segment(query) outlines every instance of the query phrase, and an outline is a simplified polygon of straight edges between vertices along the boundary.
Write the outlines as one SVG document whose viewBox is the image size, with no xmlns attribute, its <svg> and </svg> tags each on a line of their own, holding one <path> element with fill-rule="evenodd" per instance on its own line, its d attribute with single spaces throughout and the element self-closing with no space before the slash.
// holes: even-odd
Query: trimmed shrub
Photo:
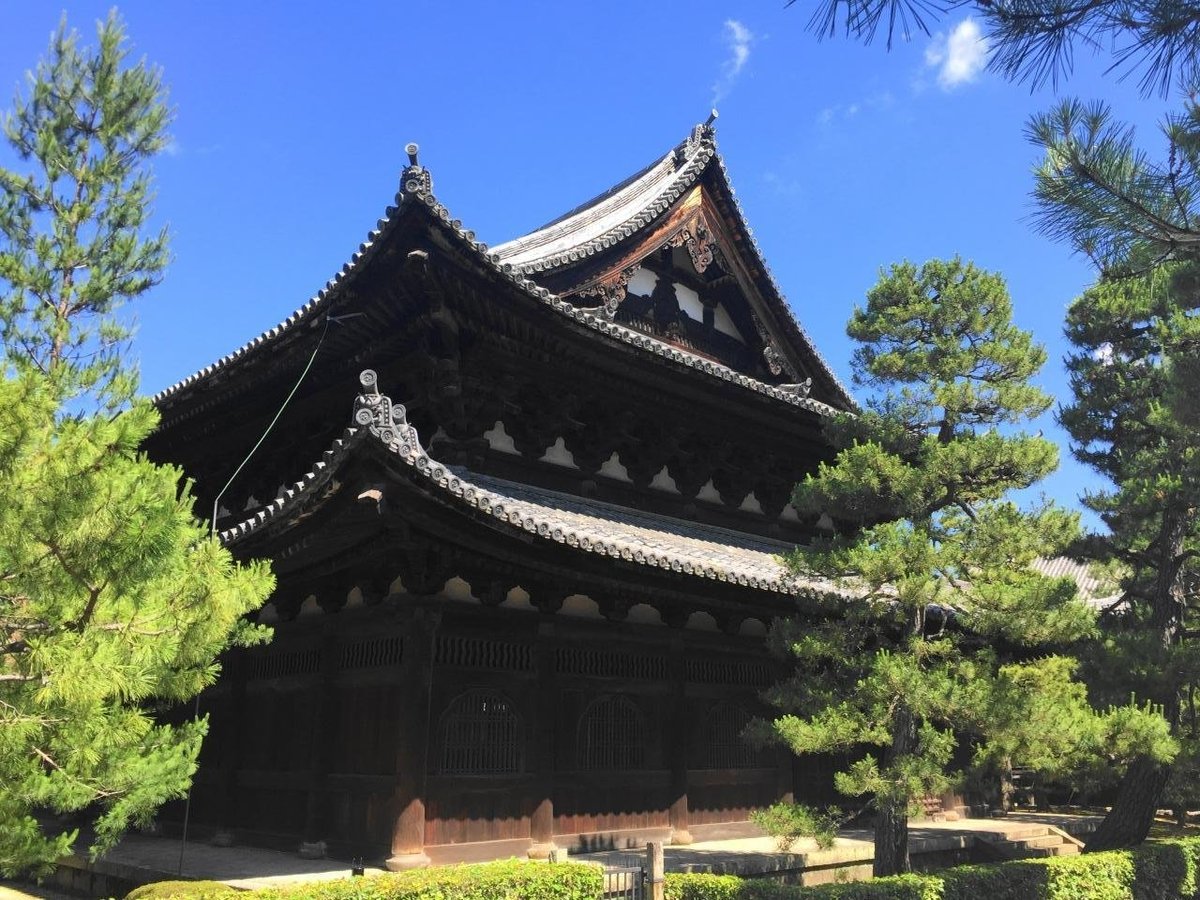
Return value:
<svg viewBox="0 0 1200 900">
<path fill-rule="evenodd" d="M 1110 852 L 1085 855 L 1009 862 L 990 866 L 962 866 L 942 872 L 945 885 L 944 900 L 979 900 L 980 896 L 992 900 L 1129 900 L 1133 897 L 1134 867 L 1131 854 L 1127 852 Z"/>
<path fill-rule="evenodd" d="M 126 895 L 125 900 L 167 900 L 167 898 L 188 898 L 188 900 L 210 900 L 210 898 L 226 898 L 230 895 L 238 893 L 234 888 L 216 881 L 164 881 L 139 886 Z"/>
<path fill-rule="evenodd" d="M 666 873 L 664 886 L 665 900 L 798 900 L 802 895 L 802 888 L 765 879 L 744 879 L 731 875 Z"/>
<path fill-rule="evenodd" d="M 943 896 L 943 885 L 940 876 L 909 874 L 875 879 L 868 881 L 823 885 L 803 889 L 797 900 L 940 900 Z"/>
<path fill-rule="evenodd" d="M 1135 900 L 1157 900 L 1164 898 L 1187 900 L 1196 897 L 1198 892 L 1197 867 L 1200 854 L 1200 839 L 1189 838 L 1146 843 L 1132 852 L 1135 875 L 1133 894 Z"/>
<path fill-rule="evenodd" d="M 391 874 L 298 884 L 243 893 L 237 900 L 517 900 L 596 900 L 603 889 L 602 869 L 595 865 L 571 863 L 559 864 L 509 860 L 500 862 L 431 868 Z"/>
<path fill-rule="evenodd" d="M 907 875 L 863 881 L 807 887 L 785 885 L 765 879 L 740 879 L 736 876 L 697 874 L 667 874 L 665 889 L 666 900 L 940 900 L 942 894 L 940 878 L 924 875 Z"/>
</svg>

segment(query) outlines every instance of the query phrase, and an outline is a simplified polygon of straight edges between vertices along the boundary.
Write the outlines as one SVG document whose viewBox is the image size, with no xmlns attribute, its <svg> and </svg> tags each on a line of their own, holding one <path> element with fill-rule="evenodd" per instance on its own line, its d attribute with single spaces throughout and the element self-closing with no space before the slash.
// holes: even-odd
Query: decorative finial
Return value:
<svg viewBox="0 0 1200 900">
<path fill-rule="evenodd" d="M 408 156 L 410 166 L 418 166 L 418 158 L 419 146 L 414 142 L 410 142 L 405 147 L 405 151 Z"/>
<path fill-rule="evenodd" d="M 714 123 L 718 117 L 718 111 L 715 107 L 711 109 L 710 114 L 708 118 L 705 123 L 705 127 L 711 128 Z"/>
</svg>

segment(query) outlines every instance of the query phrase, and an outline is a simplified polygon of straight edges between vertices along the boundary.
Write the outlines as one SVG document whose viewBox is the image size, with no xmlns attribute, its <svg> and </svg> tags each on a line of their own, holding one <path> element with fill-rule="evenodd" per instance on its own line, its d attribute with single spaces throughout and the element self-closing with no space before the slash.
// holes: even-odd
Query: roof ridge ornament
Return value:
<svg viewBox="0 0 1200 900">
<path fill-rule="evenodd" d="M 407 423 L 406 410 L 403 404 L 394 404 L 390 397 L 381 394 L 378 388 L 378 376 L 374 370 L 366 369 L 360 373 L 359 380 L 365 390 L 356 398 L 353 419 L 356 426 L 365 427 L 392 450 L 405 459 L 410 459 L 424 454 L 420 445 L 416 429 Z"/>
<path fill-rule="evenodd" d="M 683 166 L 705 145 L 714 146 L 715 129 L 714 124 L 718 116 L 717 110 L 713 108 L 705 122 L 694 126 L 685 142 L 677 152 L 675 161 L 677 168 Z"/>
<path fill-rule="evenodd" d="M 401 178 L 402 192 L 422 196 L 432 196 L 433 191 L 431 173 L 418 163 L 419 144 L 410 141 L 404 148 L 409 160 L 409 164 L 404 170 Z"/>
</svg>

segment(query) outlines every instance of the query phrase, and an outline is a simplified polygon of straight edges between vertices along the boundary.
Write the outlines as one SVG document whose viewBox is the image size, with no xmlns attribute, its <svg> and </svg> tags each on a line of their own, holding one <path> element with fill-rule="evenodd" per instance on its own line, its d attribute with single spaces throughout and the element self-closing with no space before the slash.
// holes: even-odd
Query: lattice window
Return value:
<svg viewBox="0 0 1200 900">
<path fill-rule="evenodd" d="M 482 638 L 448 635 L 441 635 L 437 640 L 435 658 L 436 664 L 466 668 L 483 668 L 530 672 L 533 668 L 533 650 L 531 645 L 510 643 Z"/>
<path fill-rule="evenodd" d="M 497 692 L 486 690 L 470 690 L 454 699 L 442 717 L 442 741 L 439 771 L 443 774 L 478 776 L 521 772 L 523 760 L 523 731 L 521 719 L 509 700 Z"/>
<path fill-rule="evenodd" d="M 685 677 L 688 682 L 734 685 L 763 686 L 771 684 L 775 679 L 769 663 L 741 662 L 693 658 L 685 661 Z"/>
<path fill-rule="evenodd" d="M 341 649 L 340 665 L 342 669 L 356 669 L 373 668 L 398 665 L 402 657 L 402 638 L 398 635 L 371 638 L 343 645 Z"/>
<path fill-rule="evenodd" d="M 577 756 L 580 768 L 590 770 L 630 770 L 643 768 L 645 764 L 645 731 L 642 715 L 632 701 L 622 696 L 608 696 L 597 699 L 588 706 L 581 718 L 577 736 Z"/>
<path fill-rule="evenodd" d="M 317 672 L 320 666 L 321 652 L 319 648 L 308 648 L 299 650 L 267 653 L 262 652 L 252 653 L 247 668 L 247 679 L 252 680 L 268 679 L 311 674 Z"/>
<path fill-rule="evenodd" d="M 669 675 L 666 657 L 618 653 L 590 648 L 571 647 L 557 649 L 555 653 L 555 667 L 560 673 L 596 677 L 608 677 L 662 681 Z"/>
<path fill-rule="evenodd" d="M 719 703 L 706 715 L 695 767 L 699 769 L 738 769 L 763 767 L 768 765 L 766 753 L 751 746 L 741 735 L 751 718 L 745 710 L 731 703 Z"/>
</svg>

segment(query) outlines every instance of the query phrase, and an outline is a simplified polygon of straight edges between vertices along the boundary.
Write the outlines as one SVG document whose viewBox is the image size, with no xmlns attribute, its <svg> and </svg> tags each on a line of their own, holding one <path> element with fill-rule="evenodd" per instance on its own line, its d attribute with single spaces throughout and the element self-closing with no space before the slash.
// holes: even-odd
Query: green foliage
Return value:
<svg viewBox="0 0 1200 900">
<path fill-rule="evenodd" d="M 766 879 L 740 879 L 735 876 L 696 874 L 670 874 L 666 875 L 665 894 L 666 900 L 941 900 L 941 878 L 925 875 L 903 875 L 864 881 L 806 887 L 783 884 Z"/>
<path fill-rule="evenodd" d="M 666 873 L 664 889 L 665 900 L 792 900 L 799 897 L 804 889 L 767 879 L 744 879 L 730 875 Z"/>
<path fill-rule="evenodd" d="M 781 622 L 772 631 L 773 647 L 796 661 L 796 675 L 767 695 L 784 713 L 774 721 L 774 733 L 798 753 L 845 751 L 865 745 L 874 749 L 835 778 L 842 793 L 871 796 L 883 816 L 876 832 L 876 875 L 905 870 L 908 854 L 892 860 L 890 828 L 913 811 L 922 795 L 942 793 L 949 785 L 948 767 L 960 733 L 973 732 L 980 760 L 1009 764 L 1017 753 L 1051 769 L 1115 746 L 1130 735 L 1158 735 L 1153 747 L 1168 755 L 1175 750 L 1153 712 L 1134 707 L 1097 719 L 1081 686 L 1067 684 L 1074 663 L 1052 655 L 1028 659 L 1092 633 L 1092 614 L 1076 600 L 1073 581 L 1042 577 L 1033 566 L 1038 557 L 1056 554 L 1077 535 L 1077 517 L 1046 503 L 1024 511 L 1004 498 L 1009 491 L 1029 487 L 1055 467 L 1057 454 L 1050 441 L 1015 430 L 1052 402 L 1030 382 L 1045 360 L 1045 351 L 1011 322 L 1011 302 L 1000 277 L 958 260 L 897 265 L 883 275 L 847 328 L 860 345 L 854 355 L 855 382 L 875 389 L 862 416 L 841 418 L 830 434 L 839 455 L 796 487 L 794 505 L 811 516 L 828 513 L 842 533 L 797 551 L 789 561 L 795 570 L 837 586 L 826 601 L 813 604 L 807 619 Z M 1077 747 L 1037 724 L 1081 728 L 1090 739 Z M 990 646 L 1025 648 L 1025 661 L 1005 664 Z"/>
<path fill-rule="evenodd" d="M 965 7 L 982 27 L 989 52 L 989 67 L 1009 79 L 1037 87 L 1072 74 L 1076 49 L 1111 53 L 1111 69 L 1120 70 L 1123 77 L 1141 69 L 1140 85 L 1142 92 L 1168 94 L 1172 85 L 1187 89 L 1200 81 L 1200 47 L 1195 39 L 1200 7 L 1192 0 L 1093 0 L 1087 3 L 1053 3 L 1036 0 L 996 3 L 985 0 L 965 0 L 941 5 L 922 0 L 818 0 L 808 27 L 820 36 L 832 36 L 842 29 L 846 35 L 869 44 L 883 28 L 889 49 L 897 37 L 906 42 L 919 31 L 928 34 L 938 18 Z"/>
<path fill-rule="evenodd" d="M 806 888 L 726 876 L 704 875 L 667 875 L 666 900 L 807 900 L 1007 900 L 1192 900 L 1197 894 L 1200 860 L 1200 837 L 1148 843 L 1134 850 L 983 865 L 960 866 L 931 875 L 910 875 Z"/>
<path fill-rule="evenodd" d="M 1154 900 L 1165 897 L 1194 898 L 1200 887 L 1198 867 L 1200 863 L 1200 839 L 1190 839 L 1149 842 L 1137 848 L 1133 854 L 1134 874 L 1133 892 L 1135 900 Z"/>
<path fill-rule="evenodd" d="M 1157 160 L 1136 146 L 1134 129 L 1116 119 L 1108 104 L 1066 100 L 1052 110 L 1032 118 L 1027 130 L 1030 141 L 1044 152 L 1044 160 L 1036 171 L 1037 227 L 1047 236 L 1063 242 L 1090 258 L 1101 272 L 1113 276 L 1140 273 L 1166 260 L 1196 260 L 1200 254 L 1200 230 L 1196 225 L 1200 202 L 1196 189 L 1200 179 L 1200 106 L 1194 93 L 1184 98 L 1182 112 L 1168 117 L 1162 127 L 1167 149 Z"/>
<path fill-rule="evenodd" d="M 1089 491 L 1082 501 L 1099 515 L 1109 532 L 1088 537 L 1080 549 L 1085 555 L 1120 568 L 1120 593 L 1126 605 L 1106 634 L 1106 655 L 1095 664 L 1097 691 L 1110 698 L 1131 691 L 1163 708 L 1179 736 L 1193 743 L 1200 735 L 1193 712 L 1186 729 L 1181 727 L 1181 694 L 1200 679 L 1200 656 L 1186 636 L 1194 628 L 1200 584 L 1200 449 L 1190 417 L 1200 389 L 1195 364 L 1200 338 L 1200 262 L 1176 262 L 1137 277 L 1102 281 L 1075 300 L 1068 313 L 1067 334 L 1073 348 L 1066 361 L 1075 398 L 1059 415 L 1071 437 L 1073 454 L 1105 477 L 1110 487 Z M 1093 838 L 1103 846 L 1127 846 L 1144 837 L 1161 798 L 1157 790 L 1139 790 L 1118 798 L 1111 821 Z M 1177 777 L 1171 788 L 1178 797 L 1189 792 Z M 1165 776 L 1155 778 L 1156 787 L 1165 783 Z"/>
<path fill-rule="evenodd" d="M 1039 860 L 1023 860 L 991 866 L 968 866 L 956 868 L 943 873 L 945 900 L 978 900 L 982 895 L 994 900 L 1129 900 L 1133 897 L 1135 871 L 1131 853 L 1111 852 L 1071 857 L 1055 857 Z M 1160 894 L 1163 898 L 1175 896 L 1170 894 Z"/>
<path fill-rule="evenodd" d="M 0 824 L 0 871 L 8 874 L 32 864 L 44 864 L 72 848 L 75 830 L 51 824 L 42 814 L 90 810 L 98 850 L 111 844 L 131 822 L 145 821 L 163 801 L 182 795 L 190 781 L 205 722 L 173 727 L 153 723 L 154 704 L 187 700 L 216 678 L 215 656 L 232 639 L 245 642 L 260 636 L 240 618 L 266 600 L 272 581 L 265 566 L 238 567 L 192 515 L 190 498 L 179 493 L 180 471 L 150 464 L 137 451 L 157 418 L 144 401 L 113 417 L 61 419 L 40 378 L 0 379 Z"/>
<path fill-rule="evenodd" d="M 166 260 L 165 235 L 144 239 L 138 234 L 148 215 L 149 180 L 142 164 L 163 145 L 166 114 L 157 75 L 142 66 L 124 67 L 123 31 L 114 16 L 99 27 L 99 48 L 82 52 L 74 34 L 60 28 L 29 90 L 5 125 L 20 158 L 41 168 L 31 176 L 0 170 L 0 328 L 5 362 L 0 370 L 0 876 L 47 868 L 58 857 L 74 850 L 81 823 L 94 831 L 93 855 L 112 845 L 130 824 L 145 822 L 164 801 L 184 795 L 194 771 L 205 720 L 174 727 L 155 723 L 155 709 L 191 698 L 217 677 L 216 657 L 231 641 L 248 642 L 264 636 L 241 620 L 267 598 L 273 582 L 265 565 L 239 567 L 191 513 L 192 503 L 177 469 L 152 465 L 137 450 L 158 420 L 149 402 L 132 400 L 137 377 L 120 356 L 126 332 L 112 314 L 121 301 L 138 296 L 156 281 Z M 101 414 L 83 413 L 90 401 Z"/>
<path fill-rule="evenodd" d="M 837 831 L 845 817 L 843 811 L 833 805 L 824 810 L 801 804 L 780 802 L 763 809 L 752 810 L 750 819 L 759 827 L 775 838 L 780 851 L 789 851 L 798 839 L 812 837 L 820 849 L 831 849 L 836 841 Z"/>
<path fill-rule="evenodd" d="M 0 284 L 8 287 L 0 296 L 0 328 L 9 369 L 38 371 L 52 380 L 64 400 L 86 395 L 109 410 L 132 398 L 137 378 L 121 355 L 130 332 L 113 314 L 123 301 L 139 297 L 159 281 L 168 259 L 166 231 L 145 238 L 141 233 L 151 214 L 152 185 L 145 161 L 167 146 L 166 126 L 170 118 L 159 73 L 142 63 L 128 67 L 124 30 L 114 12 L 98 28 L 98 47 L 82 51 L 77 35 L 62 23 L 52 39 L 49 54 L 30 77 L 28 96 L 17 95 L 4 132 L 20 160 L 35 167 L 28 175 L 0 168 Z"/>
<path fill-rule="evenodd" d="M 240 892 L 228 885 L 213 881 L 163 881 L 140 886 L 127 894 L 125 900 L 170 900 L 170 898 L 187 898 L 187 900 L 210 900 L 210 898 L 223 898 Z"/>
<path fill-rule="evenodd" d="M 823 885 L 807 888 L 801 896 L 802 900 L 941 900 L 941 879 L 935 876 L 906 874 L 860 882 Z"/>
<path fill-rule="evenodd" d="M 596 865 L 571 863 L 556 864 L 509 860 L 500 862 L 434 868 L 366 877 L 298 884 L 280 888 L 258 890 L 240 894 L 244 900 L 517 900 L 596 900 L 603 888 L 602 869 Z"/>
<path fill-rule="evenodd" d="M 979 900 L 982 896 L 992 900 L 1189 900 L 1195 895 L 1200 854 L 1200 838 L 1148 843 L 1134 852 L 1113 852 L 986 865 L 961 866 L 932 875 L 906 875 L 855 882 L 805 887 L 760 878 L 744 879 L 729 875 L 667 873 L 665 880 L 665 900 Z M 307 883 L 241 893 L 245 900 L 453 900 L 595 900 L 601 889 L 601 868 L 585 864 L 545 864 L 513 860 L 500 862 L 436 868 L 378 876 Z M 213 882 L 164 882 L 142 887 L 129 894 L 127 900 L 166 900 L 175 896 L 197 900 L 230 890 Z"/>
</svg>

